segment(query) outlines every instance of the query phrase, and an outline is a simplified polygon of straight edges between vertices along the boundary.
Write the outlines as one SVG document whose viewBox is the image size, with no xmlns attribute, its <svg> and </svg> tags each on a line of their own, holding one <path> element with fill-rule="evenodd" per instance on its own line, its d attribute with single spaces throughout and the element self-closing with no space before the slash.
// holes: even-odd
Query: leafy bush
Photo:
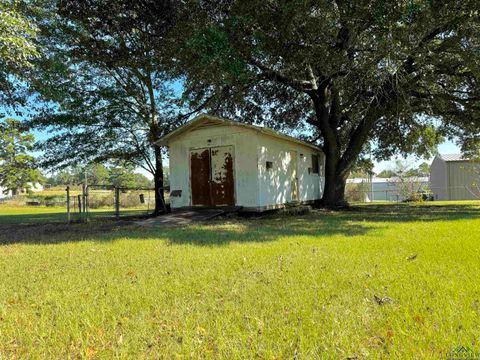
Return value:
<svg viewBox="0 0 480 360">
<path fill-rule="evenodd" d="M 94 209 L 103 208 L 108 207 L 113 208 L 115 204 L 114 193 L 112 192 L 103 193 L 101 192 L 95 193 L 97 192 L 91 192 L 89 195 L 88 204 L 89 202 L 89 208 Z"/>
<path fill-rule="evenodd" d="M 360 183 L 351 183 L 346 185 L 345 192 L 345 197 L 348 202 L 365 202 L 366 200 L 369 189 L 369 187 L 368 183 L 364 182 Z"/>
</svg>

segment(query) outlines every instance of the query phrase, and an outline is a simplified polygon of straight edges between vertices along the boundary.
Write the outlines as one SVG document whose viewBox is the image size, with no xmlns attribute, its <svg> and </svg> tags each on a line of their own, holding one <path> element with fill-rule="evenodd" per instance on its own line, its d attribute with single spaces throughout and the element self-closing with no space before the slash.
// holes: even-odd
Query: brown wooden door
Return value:
<svg viewBox="0 0 480 360">
<path fill-rule="evenodd" d="M 191 174 L 192 206 L 231 206 L 235 205 L 234 192 L 233 161 L 233 146 L 223 146 L 221 147 L 198 149 L 190 151 Z"/>
<path fill-rule="evenodd" d="M 210 183 L 210 150 L 206 148 L 204 149 L 200 149 L 192 150 L 190 154 L 191 172 L 192 205 L 196 206 L 200 205 L 205 206 L 211 206 Z"/>
<path fill-rule="evenodd" d="M 233 159 L 233 146 L 223 146 L 221 147 L 211 148 L 211 155 L 210 159 L 211 163 L 211 190 L 212 204 L 215 206 L 235 206 L 234 193 Z"/>
</svg>

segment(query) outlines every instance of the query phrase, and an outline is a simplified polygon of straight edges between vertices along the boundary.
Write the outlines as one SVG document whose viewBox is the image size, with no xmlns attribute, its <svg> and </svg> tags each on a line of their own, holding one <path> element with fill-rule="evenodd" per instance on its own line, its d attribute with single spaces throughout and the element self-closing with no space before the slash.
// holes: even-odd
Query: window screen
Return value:
<svg viewBox="0 0 480 360">
<path fill-rule="evenodd" d="M 319 160 L 318 155 L 312 154 L 311 158 L 312 160 L 312 167 L 311 165 L 312 173 L 315 174 L 319 174 Z"/>
</svg>

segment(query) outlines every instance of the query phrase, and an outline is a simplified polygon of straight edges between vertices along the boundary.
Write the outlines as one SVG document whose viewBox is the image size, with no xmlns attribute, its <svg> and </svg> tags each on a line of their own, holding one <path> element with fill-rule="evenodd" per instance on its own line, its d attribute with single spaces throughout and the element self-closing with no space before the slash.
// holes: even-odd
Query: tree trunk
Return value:
<svg viewBox="0 0 480 360">
<path fill-rule="evenodd" d="M 161 149 L 158 145 L 154 145 L 155 159 L 154 188 L 155 186 L 155 206 L 154 215 L 158 215 L 166 212 L 165 200 L 164 195 L 163 167 L 162 157 L 161 153 Z"/>
<path fill-rule="evenodd" d="M 340 170 L 339 166 L 340 160 L 333 154 L 328 154 L 328 151 L 325 151 L 325 184 L 322 198 L 319 203 L 321 207 L 335 208 L 339 208 L 348 206 L 348 203 L 345 199 L 346 176 Z"/>
<path fill-rule="evenodd" d="M 364 145 L 368 138 L 368 134 L 373 125 L 374 114 L 374 110 L 370 110 L 369 117 L 363 119 L 350 135 L 346 149 L 342 151 L 342 135 L 339 131 L 340 123 L 340 110 L 338 98 L 338 93 L 333 89 L 328 90 L 328 86 L 310 95 L 314 104 L 316 115 L 316 121 L 311 123 L 317 127 L 324 140 L 323 147 L 323 151 L 325 155 L 325 184 L 322 198 L 319 202 L 319 206 L 331 208 L 340 208 L 348 206 L 345 196 L 346 181 L 349 175 L 350 170 L 358 158 Z"/>
</svg>

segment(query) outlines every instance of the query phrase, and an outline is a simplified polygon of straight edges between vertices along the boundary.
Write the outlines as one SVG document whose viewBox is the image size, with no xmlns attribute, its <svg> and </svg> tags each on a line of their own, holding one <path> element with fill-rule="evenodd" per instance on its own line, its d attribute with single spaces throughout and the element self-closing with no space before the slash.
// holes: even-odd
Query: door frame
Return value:
<svg viewBox="0 0 480 360">
<path fill-rule="evenodd" d="M 235 145 L 231 144 L 226 144 L 222 145 L 206 146 L 201 146 L 189 147 L 187 152 L 188 160 L 188 169 L 189 175 L 188 179 L 189 193 L 189 203 L 191 207 L 205 207 L 204 205 L 193 205 L 192 186 L 191 156 L 191 152 L 195 150 L 208 149 L 209 151 L 209 159 L 210 171 L 209 170 L 210 177 L 209 182 L 210 198 L 211 196 L 211 178 L 212 174 L 211 159 L 211 151 L 213 148 L 228 147 L 232 148 L 232 161 L 233 191 L 233 206 L 237 206 L 237 197 L 236 180 L 237 176 L 236 171 L 236 166 Z M 224 207 L 225 205 L 216 206 L 214 205 L 208 205 L 207 207 Z"/>
</svg>

